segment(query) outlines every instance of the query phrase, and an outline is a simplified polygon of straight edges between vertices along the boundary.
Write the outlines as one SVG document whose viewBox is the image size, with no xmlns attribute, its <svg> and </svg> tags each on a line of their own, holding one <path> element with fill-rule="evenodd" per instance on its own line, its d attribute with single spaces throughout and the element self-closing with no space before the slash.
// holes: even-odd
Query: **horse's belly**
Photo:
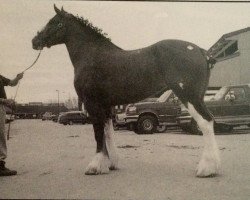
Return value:
<svg viewBox="0 0 250 200">
<path fill-rule="evenodd" d="M 165 84 L 154 83 L 156 84 L 148 85 L 147 84 L 139 86 L 135 85 L 128 85 L 125 87 L 118 89 L 117 87 L 113 92 L 110 96 L 111 96 L 111 99 L 112 105 L 118 105 L 123 104 L 134 103 L 144 99 L 155 94 L 156 93 L 160 91 L 164 88 L 166 88 L 166 84 L 164 83 Z"/>
</svg>

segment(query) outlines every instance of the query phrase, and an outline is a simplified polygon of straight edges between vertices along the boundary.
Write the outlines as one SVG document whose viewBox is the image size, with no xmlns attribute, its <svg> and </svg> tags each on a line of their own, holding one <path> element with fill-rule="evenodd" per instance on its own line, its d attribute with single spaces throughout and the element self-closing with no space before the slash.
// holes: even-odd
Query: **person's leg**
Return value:
<svg viewBox="0 0 250 200">
<path fill-rule="evenodd" d="M 9 169 L 5 167 L 5 161 L 4 161 L 7 156 L 7 146 L 6 142 L 5 127 L 5 121 L 6 115 L 5 110 L 3 105 L 0 105 L 0 176 L 7 176 L 16 175 L 17 173 L 17 172 L 13 170 L 9 170 Z"/>
<path fill-rule="evenodd" d="M 2 105 L 0 105 L 0 161 L 4 161 L 4 160 L 7 156 L 7 147 L 6 143 L 5 126 L 5 120 L 6 116 L 4 106 Z"/>
</svg>

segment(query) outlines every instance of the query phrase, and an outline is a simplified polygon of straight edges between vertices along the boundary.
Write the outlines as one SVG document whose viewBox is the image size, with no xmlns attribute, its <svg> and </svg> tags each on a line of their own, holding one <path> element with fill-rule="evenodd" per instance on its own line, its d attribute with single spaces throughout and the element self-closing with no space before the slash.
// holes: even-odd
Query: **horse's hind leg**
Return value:
<svg viewBox="0 0 250 200">
<path fill-rule="evenodd" d="M 212 176 L 218 174 L 218 173 L 220 166 L 220 160 L 218 147 L 215 139 L 214 132 L 214 121 L 210 115 L 203 102 L 197 102 L 193 104 L 189 102 L 187 104 L 187 108 L 190 114 L 195 120 L 200 128 L 203 134 L 204 142 L 204 148 L 202 156 L 197 168 L 197 176 L 201 177 L 205 177 Z"/>
<path fill-rule="evenodd" d="M 200 161 L 197 168 L 197 176 L 200 177 L 205 177 L 212 176 L 218 173 L 220 165 L 220 160 L 218 147 L 215 139 L 214 132 L 214 121 L 211 115 L 207 109 L 205 105 L 203 100 L 195 95 L 192 91 L 188 91 L 177 86 L 176 86 L 172 89 L 181 100 L 188 110 L 190 114 L 197 123 L 201 130 L 203 134 L 204 142 L 204 150 Z"/>
</svg>

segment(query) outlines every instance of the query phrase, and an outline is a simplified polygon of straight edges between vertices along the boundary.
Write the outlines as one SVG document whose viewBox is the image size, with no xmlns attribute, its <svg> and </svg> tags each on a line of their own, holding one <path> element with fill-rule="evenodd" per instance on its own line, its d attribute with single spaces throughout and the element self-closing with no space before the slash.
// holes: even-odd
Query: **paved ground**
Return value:
<svg viewBox="0 0 250 200">
<path fill-rule="evenodd" d="M 149 199 L 170 200 L 248 200 L 250 196 L 250 158 L 249 154 L 250 146 L 250 130 L 236 130 L 234 134 L 217 136 L 222 162 L 222 168 L 221 175 L 213 178 L 195 178 L 195 171 L 203 146 L 202 136 L 189 135 L 177 130 L 172 130 L 162 134 L 146 135 L 137 135 L 126 130 L 116 131 L 116 143 L 120 157 L 120 169 L 107 175 L 91 176 L 84 175 L 84 170 L 94 154 L 95 146 L 91 125 L 82 125 L 64 126 L 50 121 L 32 120 L 16 120 L 11 126 L 11 138 L 8 143 L 9 149 L 9 156 L 7 162 L 9 168 L 18 170 L 18 175 L 13 177 L 0 177 L 0 198 L 59 198 L 104 199 L 145 200 Z"/>
</svg>

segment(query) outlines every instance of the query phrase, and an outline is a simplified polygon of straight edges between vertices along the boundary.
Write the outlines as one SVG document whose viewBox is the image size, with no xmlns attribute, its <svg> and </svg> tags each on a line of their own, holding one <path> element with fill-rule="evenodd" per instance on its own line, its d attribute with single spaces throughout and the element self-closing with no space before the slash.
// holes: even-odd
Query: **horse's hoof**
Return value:
<svg viewBox="0 0 250 200">
<path fill-rule="evenodd" d="M 103 170 L 94 168 L 90 168 L 85 171 L 85 175 L 93 175 L 108 174 L 109 173 L 109 169 Z"/>
<path fill-rule="evenodd" d="M 215 177 L 217 174 L 218 176 L 220 165 L 219 159 L 203 159 L 199 162 L 196 172 L 196 176 L 199 177 Z"/>
<path fill-rule="evenodd" d="M 118 168 L 118 157 L 116 154 L 114 157 L 110 158 L 110 161 L 111 163 L 109 167 L 110 170 L 117 170 Z"/>
<path fill-rule="evenodd" d="M 111 170 L 118 170 L 120 168 L 116 167 L 118 166 L 112 165 L 108 168 Z"/>
<path fill-rule="evenodd" d="M 102 153 L 97 153 L 93 159 L 89 164 L 87 168 L 86 167 L 85 175 L 92 175 L 105 174 L 109 173 L 109 170 L 110 162 L 107 156 Z"/>
</svg>

